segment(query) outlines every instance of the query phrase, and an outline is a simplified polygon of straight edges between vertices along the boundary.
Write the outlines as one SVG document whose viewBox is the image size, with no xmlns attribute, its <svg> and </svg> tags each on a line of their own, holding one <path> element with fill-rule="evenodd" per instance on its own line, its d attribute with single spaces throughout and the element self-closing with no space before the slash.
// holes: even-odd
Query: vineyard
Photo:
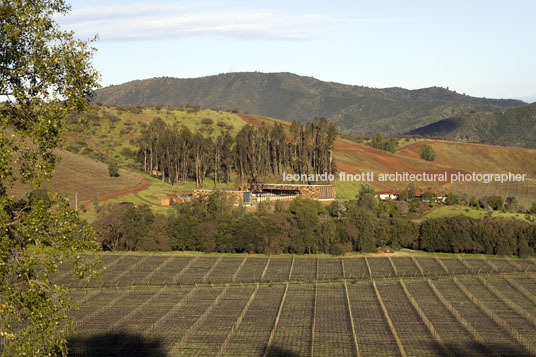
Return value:
<svg viewBox="0 0 536 357">
<path fill-rule="evenodd" d="M 73 313 L 77 329 L 69 339 L 72 356 L 144 355 L 163 356 L 333 356 L 501 355 L 536 356 L 536 261 L 532 260 L 445 256 L 329 257 L 284 256 L 280 257 L 204 255 L 203 256 L 102 254 L 101 278 L 91 282 L 71 282 L 69 270 L 60 271 L 55 277 L 55 281 L 71 288 L 73 297 L 81 308 Z"/>
</svg>

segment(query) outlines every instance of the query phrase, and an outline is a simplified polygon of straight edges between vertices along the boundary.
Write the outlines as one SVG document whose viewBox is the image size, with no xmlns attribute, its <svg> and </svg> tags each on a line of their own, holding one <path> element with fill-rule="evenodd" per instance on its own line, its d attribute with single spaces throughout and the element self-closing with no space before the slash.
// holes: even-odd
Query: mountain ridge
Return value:
<svg viewBox="0 0 536 357">
<path fill-rule="evenodd" d="M 336 123 L 342 132 L 366 135 L 379 129 L 388 134 L 397 134 L 418 128 L 436 121 L 471 111 L 494 111 L 527 104 L 521 101 L 513 99 L 493 99 L 472 97 L 439 87 L 432 87 L 413 90 L 395 87 L 381 89 L 323 81 L 290 73 L 237 72 L 196 78 L 183 78 L 161 77 L 134 81 L 98 89 L 93 101 L 111 105 L 131 105 L 152 106 L 158 103 L 167 106 L 179 106 L 187 103 L 200 105 L 205 108 L 218 108 L 224 110 L 238 109 L 242 111 L 290 121 L 296 120 L 303 122 L 322 116 Z"/>
<path fill-rule="evenodd" d="M 408 135 L 435 136 L 444 137 L 449 140 L 468 142 L 485 143 L 493 145 L 500 145 L 530 148 L 536 148 L 536 103 L 532 103 L 521 107 L 508 109 L 490 113 L 481 112 L 467 113 L 435 122 L 408 132 Z"/>
</svg>

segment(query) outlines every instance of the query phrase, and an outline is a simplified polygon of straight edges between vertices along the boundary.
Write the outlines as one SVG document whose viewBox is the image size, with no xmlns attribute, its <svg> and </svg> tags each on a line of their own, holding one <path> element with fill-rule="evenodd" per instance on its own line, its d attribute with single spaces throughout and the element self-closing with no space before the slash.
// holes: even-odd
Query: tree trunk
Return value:
<svg viewBox="0 0 536 357">
<path fill-rule="evenodd" d="M 144 154 L 144 172 L 147 173 L 147 150 L 145 149 L 143 150 Z"/>
</svg>

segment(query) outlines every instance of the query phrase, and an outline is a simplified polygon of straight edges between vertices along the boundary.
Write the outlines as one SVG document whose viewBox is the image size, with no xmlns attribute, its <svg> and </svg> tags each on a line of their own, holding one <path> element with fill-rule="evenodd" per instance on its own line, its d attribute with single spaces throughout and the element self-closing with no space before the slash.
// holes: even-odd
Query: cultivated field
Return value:
<svg viewBox="0 0 536 357">
<path fill-rule="evenodd" d="M 75 195 L 77 195 L 79 205 L 83 201 L 91 202 L 96 197 L 100 197 L 109 196 L 113 193 L 117 194 L 119 191 L 131 190 L 142 182 L 142 177 L 125 170 L 119 170 L 119 177 L 110 177 L 108 170 L 108 165 L 90 158 L 63 150 L 57 150 L 56 153 L 59 160 L 56 165 L 54 176 L 48 181 L 43 184 L 44 188 L 60 193 L 69 199 L 74 207 L 75 201 Z M 19 181 L 14 187 L 8 189 L 8 193 L 17 199 L 21 198 L 31 191 L 31 184 L 23 184 Z"/>
<path fill-rule="evenodd" d="M 71 287 L 73 296 L 81 306 L 74 314 L 78 331 L 69 338 L 73 356 L 143 355 L 164 356 L 344 356 L 499 355 L 536 355 L 536 262 L 532 260 L 438 256 L 349 257 L 340 258 L 284 256 L 280 257 L 205 255 L 158 255 L 103 254 L 102 279 L 89 283 L 70 282 L 69 271 L 60 271 L 55 281 Z"/>
<path fill-rule="evenodd" d="M 425 140 L 412 143 L 401 148 L 395 152 L 399 155 L 419 159 L 420 155 L 420 147 L 423 145 L 430 145 L 434 150 L 436 154 L 436 158 L 432 163 L 442 166 L 455 168 L 471 172 L 492 173 L 525 173 L 529 177 L 536 177 L 536 150 L 522 148 L 466 143 L 447 141 Z"/>
<path fill-rule="evenodd" d="M 502 183 L 498 182 L 494 182 L 487 184 L 479 182 L 471 182 L 457 183 L 449 186 L 448 190 L 464 194 L 468 196 L 482 197 L 494 195 L 499 195 L 504 198 L 510 197 L 516 197 L 519 205 L 528 208 L 536 201 L 536 179 L 531 179 L 524 182 L 508 182 Z"/>
</svg>

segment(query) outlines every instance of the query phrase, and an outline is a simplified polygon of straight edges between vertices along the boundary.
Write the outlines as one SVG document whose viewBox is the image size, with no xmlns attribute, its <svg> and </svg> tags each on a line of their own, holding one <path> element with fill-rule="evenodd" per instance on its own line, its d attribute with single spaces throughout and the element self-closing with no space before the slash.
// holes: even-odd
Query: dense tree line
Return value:
<svg viewBox="0 0 536 357">
<path fill-rule="evenodd" d="M 462 215 L 453 217 L 425 220 L 420 228 L 419 245 L 421 249 L 434 252 L 473 253 L 479 253 L 503 255 L 517 255 L 521 257 L 535 256 L 536 240 L 536 226 L 516 220 L 503 218 L 475 219 Z"/>
<path fill-rule="evenodd" d="M 160 177 L 171 184 L 193 180 L 201 187 L 208 176 L 212 177 L 215 183 L 230 181 L 231 172 L 235 172 L 241 182 L 257 182 L 270 175 L 280 175 L 284 172 L 302 174 L 320 174 L 326 172 L 331 173 L 335 171 L 332 149 L 337 134 L 335 124 L 329 123 L 322 117 L 304 125 L 296 122 L 292 123 L 288 137 L 280 123 L 270 129 L 264 126 L 257 128 L 248 125 L 244 126 L 234 138 L 227 132 L 215 137 L 204 137 L 200 132 L 192 133 L 187 127 L 169 126 L 161 118 L 155 118 L 145 130 L 140 140 L 140 157 L 143 163 L 144 172 Z"/>
<path fill-rule="evenodd" d="M 189 250 L 211 252 L 243 252 L 273 254 L 284 253 L 323 253 L 340 254 L 351 251 L 374 252 L 379 247 L 420 249 L 433 252 L 474 253 L 527 256 L 534 256 L 536 245 L 536 226 L 518 220 L 499 218 L 475 219 L 465 216 L 431 219 L 416 223 L 401 216 L 391 202 L 378 202 L 372 190 L 364 189 L 357 200 L 344 202 L 336 201 L 327 207 L 318 201 L 298 197 L 288 205 L 259 206 L 257 212 L 246 212 L 243 207 L 233 205 L 224 193 L 216 192 L 209 196 L 176 205 L 173 213 L 167 216 L 155 215 L 145 206 L 135 207 L 131 205 L 116 206 L 100 212 L 94 225 L 102 243 L 102 248 L 108 250 Z"/>
</svg>

